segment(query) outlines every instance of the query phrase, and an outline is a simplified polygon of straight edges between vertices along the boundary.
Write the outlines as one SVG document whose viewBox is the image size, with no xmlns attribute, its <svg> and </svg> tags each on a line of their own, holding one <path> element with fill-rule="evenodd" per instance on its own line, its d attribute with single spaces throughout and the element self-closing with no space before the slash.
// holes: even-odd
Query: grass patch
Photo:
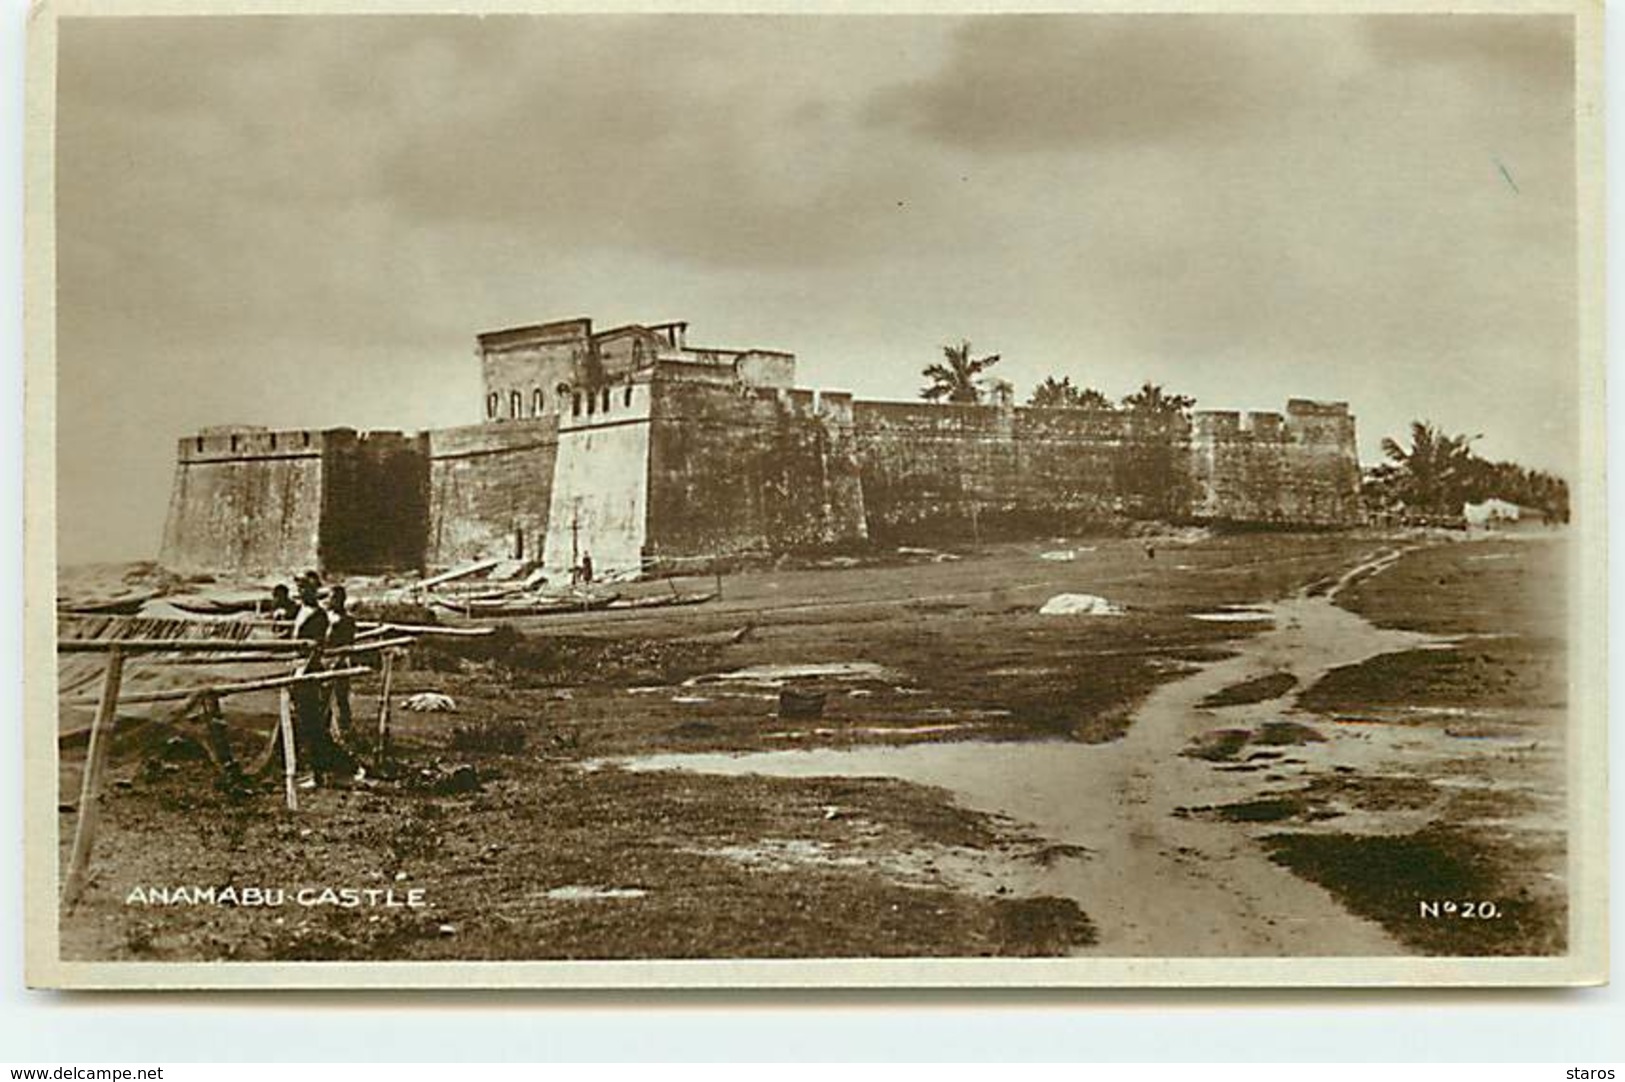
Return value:
<svg viewBox="0 0 1625 1082">
<path fill-rule="evenodd" d="M 1213 762 L 1227 762 L 1234 761 L 1253 736 L 1251 731 L 1243 729 L 1229 729 L 1205 732 L 1180 753 L 1188 757 Z"/>
<path fill-rule="evenodd" d="M 1508 626 L 1525 627 L 1542 634 L 1561 635 L 1566 624 L 1566 542 L 1560 538 L 1539 540 L 1445 543 L 1410 551 L 1381 573 L 1356 582 L 1338 595 L 1337 603 L 1382 626 L 1449 635 L 1497 632 Z"/>
<path fill-rule="evenodd" d="M 457 726 L 453 729 L 451 735 L 451 749 L 457 752 L 479 754 L 516 755 L 523 751 L 527 737 L 524 726 L 513 721 L 498 719 Z"/>
<path fill-rule="evenodd" d="M 1213 708 L 1251 704 L 1279 698 L 1297 687 L 1297 679 L 1289 673 L 1273 673 L 1228 686 L 1205 697 L 1198 705 L 1202 707 Z"/>
<path fill-rule="evenodd" d="M 1415 650 L 1380 655 L 1359 664 L 1333 669 L 1300 696 L 1298 706 L 1318 713 L 1356 715 L 1369 708 L 1404 706 L 1446 706 L 1508 708 L 1525 707 L 1558 709 L 1564 705 L 1565 657 L 1559 640 L 1519 638 L 1472 640 L 1445 650 Z"/>
<path fill-rule="evenodd" d="M 1404 944 L 1433 955 L 1480 956 L 1522 956 L 1558 954 L 1566 948 L 1566 911 L 1557 899 L 1533 894 L 1528 887 L 1513 887 L 1506 857 L 1461 831 L 1435 826 L 1410 834 L 1394 836 L 1339 834 L 1275 834 L 1262 839 L 1274 861 L 1330 891 L 1353 912 L 1378 922 Z M 1492 919 L 1467 919 L 1460 916 L 1423 917 L 1421 907 L 1423 902 L 1493 902 L 1499 915 Z"/>
<path fill-rule="evenodd" d="M 1094 925 L 1083 911 L 1071 899 L 1044 896 L 999 901 L 994 912 L 994 939 L 1002 956 L 1029 957 L 1063 954 L 1073 947 L 1093 945 L 1099 939 Z"/>
<path fill-rule="evenodd" d="M 1270 746 L 1301 746 L 1312 743 L 1323 743 L 1328 739 L 1315 728 L 1300 723 L 1289 721 L 1270 721 L 1262 724 L 1253 737 L 1255 743 Z"/>
<path fill-rule="evenodd" d="M 425 638 L 411 647 L 413 667 L 444 673 L 482 672 L 496 677 L 511 689 L 526 689 L 675 682 L 701 673 L 714 664 L 719 648 L 718 644 L 627 636 L 611 637 L 553 634 L 525 634 L 509 624 L 499 624 L 492 634 L 476 638 Z"/>
<path fill-rule="evenodd" d="M 280 792 L 263 793 L 252 809 L 237 809 L 196 783 L 199 766 L 109 792 L 99 876 L 64 926 L 65 958 L 162 961 L 773 957 L 1050 956 L 1094 941 L 1088 916 L 1068 899 L 994 897 L 951 890 L 887 872 L 875 856 L 938 846 L 990 852 L 1031 841 L 1002 820 L 959 808 L 940 790 L 893 780 L 732 778 L 605 768 L 589 771 L 518 756 L 504 762 L 503 776 L 480 771 L 480 787 L 451 796 L 403 782 L 304 793 L 299 821 L 277 814 Z M 122 904 L 130 883 L 332 883 L 424 890 L 433 909 L 355 910 L 286 906 L 279 910 L 202 906 L 153 911 Z M 708 853 L 762 838 L 798 838 L 848 861 L 781 871 L 746 866 Z M 575 901 L 552 898 L 548 892 L 570 886 L 638 889 L 641 897 Z M 403 741 L 402 750 L 423 768 L 434 749 Z"/>
</svg>

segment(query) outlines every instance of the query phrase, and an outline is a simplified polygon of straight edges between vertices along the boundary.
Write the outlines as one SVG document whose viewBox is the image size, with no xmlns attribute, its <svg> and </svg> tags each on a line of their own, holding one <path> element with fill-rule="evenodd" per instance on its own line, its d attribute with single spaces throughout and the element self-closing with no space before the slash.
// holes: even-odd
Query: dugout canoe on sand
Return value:
<svg viewBox="0 0 1625 1082">
<path fill-rule="evenodd" d="M 631 610 L 700 604 L 714 599 L 717 595 L 714 591 L 684 595 L 655 595 L 639 598 L 621 598 L 613 601 L 606 606 L 610 611 Z"/>
<path fill-rule="evenodd" d="M 183 612 L 206 616 L 216 616 L 257 613 L 270 605 L 270 594 L 268 590 L 227 590 L 165 596 L 163 600 L 171 606 Z"/>
<path fill-rule="evenodd" d="M 434 597 L 431 602 L 435 607 L 457 615 L 489 618 L 551 615 L 605 609 L 618 599 L 618 593 L 606 593 L 596 595 L 507 597 L 479 599 L 461 599 Z"/>
<path fill-rule="evenodd" d="M 57 608 L 59 613 L 74 615 L 135 615 L 143 605 L 159 596 L 159 590 L 137 590 L 114 595 L 91 596 L 74 598 L 59 598 Z"/>
</svg>

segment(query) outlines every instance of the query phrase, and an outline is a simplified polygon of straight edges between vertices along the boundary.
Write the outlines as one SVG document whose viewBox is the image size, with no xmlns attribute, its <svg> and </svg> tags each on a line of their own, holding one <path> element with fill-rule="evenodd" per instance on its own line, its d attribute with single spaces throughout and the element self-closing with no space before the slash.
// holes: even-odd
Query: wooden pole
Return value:
<svg viewBox="0 0 1625 1082">
<path fill-rule="evenodd" d="M 413 645 L 416 640 L 411 636 L 401 636 L 397 637 L 381 639 L 377 641 L 363 642 L 348 646 L 324 649 L 323 654 L 324 659 L 350 658 L 356 655 L 377 652 L 386 652 L 397 647 Z"/>
<path fill-rule="evenodd" d="M 292 656 L 310 651 L 310 644 L 292 640 L 179 639 L 158 639 L 137 638 L 133 639 L 59 639 L 56 646 L 57 653 L 84 653 L 107 652 L 115 648 L 127 655 L 139 653 L 175 653 L 198 652 L 221 653 L 266 653 Z"/>
<path fill-rule="evenodd" d="M 386 632 L 431 636 L 476 636 L 493 634 L 495 628 L 490 626 L 456 627 L 441 625 L 425 625 L 368 621 L 357 621 L 358 639 L 365 635 L 379 634 Z M 249 622 L 258 626 L 289 627 L 293 621 L 285 620 L 255 620 Z"/>
<path fill-rule="evenodd" d="M 291 695 L 288 687 L 283 687 L 279 696 L 279 726 L 283 750 L 285 793 L 286 804 L 289 811 L 298 811 L 297 778 L 297 756 L 292 722 Z"/>
<path fill-rule="evenodd" d="M 83 774 L 74 841 L 62 902 L 65 911 L 75 905 L 85 885 L 91 851 L 97 830 L 102 779 L 115 725 L 119 687 L 122 679 L 123 653 L 116 648 L 108 652 L 102 694 L 91 732 Z"/>
<path fill-rule="evenodd" d="M 380 756 L 387 758 L 389 751 L 393 662 L 394 651 L 386 651 L 383 658 L 381 699 L 378 726 L 378 746 Z"/>
<path fill-rule="evenodd" d="M 106 652 L 116 648 L 127 656 L 138 653 L 229 653 L 266 654 L 295 657 L 310 653 L 314 647 L 313 643 L 301 640 L 245 640 L 130 639 L 84 640 L 59 640 L 57 647 L 58 653 L 83 653 Z M 409 644 L 415 640 L 408 634 L 393 638 L 385 638 L 380 641 L 324 650 L 325 656 L 334 657 L 366 652 L 389 646 Z"/>
<path fill-rule="evenodd" d="M 336 678 L 367 675 L 373 671 L 363 666 L 353 666 L 347 668 L 234 683 L 135 694 L 121 698 L 121 703 L 129 705 L 176 701 L 182 701 L 200 692 L 208 691 L 220 697 L 250 692 L 280 688 L 306 683 L 322 683 Z M 69 700 L 66 705 L 72 706 L 89 705 L 82 700 Z"/>
<path fill-rule="evenodd" d="M 486 558 L 462 567 L 458 568 L 421 580 L 414 584 L 414 589 L 425 589 L 494 568 L 502 561 L 496 558 Z"/>
</svg>

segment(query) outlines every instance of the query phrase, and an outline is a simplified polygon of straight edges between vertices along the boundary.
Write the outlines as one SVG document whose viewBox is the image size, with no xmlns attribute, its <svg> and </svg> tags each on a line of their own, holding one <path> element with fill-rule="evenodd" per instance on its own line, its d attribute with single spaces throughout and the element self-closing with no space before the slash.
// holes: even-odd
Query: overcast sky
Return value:
<svg viewBox="0 0 1625 1082">
<path fill-rule="evenodd" d="M 1279 409 L 1289 395 L 1351 401 L 1367 461 L 1415 416 L 1483 437 L 1480 452 L 1572 474 L 1576 356 L 1575 193 L 1571 22 L 1565 17 L 1096 16 L 988 17 L 343 17 L 61 20 L 57 146 L 61 558 L 68 562 L 156 555 L 178 436 L 212 423 L 412 429 L 478 421 L 481 407 L 472 336 L 482 330 L 583 314 L 606 326 L 687 318 L 693 343 L 794 350 L 802 384 L 911 399 L 943 343 L 968 337 L 1024 395 L 1048 373 L 1121 396 L 1146 378 L 1197 397 L 1202 408 Z"/>
</svg>

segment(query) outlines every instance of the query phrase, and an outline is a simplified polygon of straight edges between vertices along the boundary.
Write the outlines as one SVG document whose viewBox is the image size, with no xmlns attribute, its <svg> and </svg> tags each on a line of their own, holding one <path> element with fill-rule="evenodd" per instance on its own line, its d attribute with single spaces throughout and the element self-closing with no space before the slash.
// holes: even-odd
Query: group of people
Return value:
<svg viewBox="0 0 1625 1082">
<path fill-rule="evenodd" d="M 326 784 L 333 778 L 348 776 L 355 763 L 346 749 L 353 735 L 349 677 L 337 677 L 324 683 L 306 682 L 293 685 L 290 692 L 299 761 L 309 769 L 301 784 L 306 787 Z M 325 671 L 324 652 L 354 646 L 357 626 L 347 607 L 347 592 L 341 584 L 326 590 L 326 605 L 322 605 L 322 584 L 318 573 L 309 570 L 296 580 L 297 602 L 285 583 L 273 587 L 270 616 L 291 622 L 284 636 L 314 644 L 300 667 L 301 674 Z M 349 663 L 342 659 L 340 668 Z"/>
</svg>

